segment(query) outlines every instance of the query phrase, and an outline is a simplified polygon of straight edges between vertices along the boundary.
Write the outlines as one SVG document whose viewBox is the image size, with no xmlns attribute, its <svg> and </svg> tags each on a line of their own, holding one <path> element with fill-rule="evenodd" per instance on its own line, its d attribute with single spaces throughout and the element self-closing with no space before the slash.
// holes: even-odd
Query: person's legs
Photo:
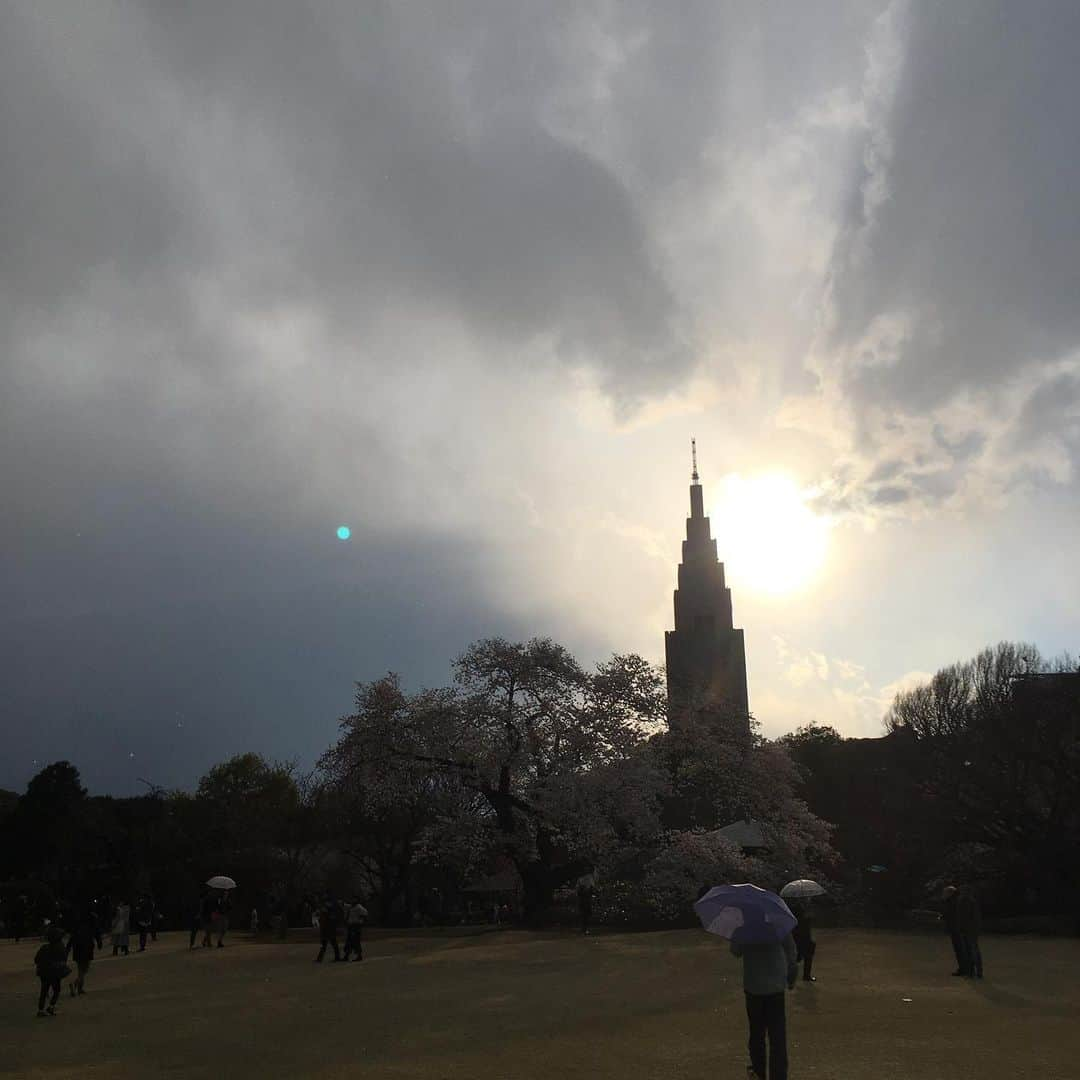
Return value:
<svg viewBox="0 0 1080 1080">
<path fill-rule="evenodd" d="M 768 1034 L 769 1049 L 768 1072 L 769 1080 L 787 1080 L 788 1066 L 786 1035 L 785 996 L 782 992 L 762 998 L 765 1004 L 765 1017 Z"/>
<path fill-rule="evenodd" d="M 816 942 L 811 941 L 804 944 L 803 949 L 803 977 L 804 981 L 815 981 L 812 975 L 812 968 L 814 956 L 816 952 Z"/>
<path fill-rule="evenodd" d="M 749 1025 L 748 1050 L 752 1068 L 755 1074 L 761 1080 L 766 1080 L 766 1006 L 767 996 L 745 993 L 746 1007 Z"/>
<path fill-rule="evenodd" d="M 959 936 L 961 952 L 961 961 L 959 965 L 959 970 L 962 975 L 971 977 L 972 971 L 973 958 L 971 952 L 970 940 L 968 936 L 962 933 Z"/>
<path fill-rule="evenodd" d="M 951 934 L 951 941 L 957 966 L 956 970 L 953 974 L 958 975 L 963 974 L 965 970 L 964 943 L 961 935 L 954 930 Z"/>
<path fill-rule="evenodd" d="M 189 949 L 194 949 L 199 929 L 199 925 L 197 921 L 192 923 L 190 928 Z"/>
<path fill-rule="evenodd" d="M 320 938 L 320 948 L 316 958 L 316 962 L 322 962 L 329 942 L 329 936 L 326 931 L 322 931 Z"/>
<path fill-rule="evenodd" d="M 334 960 L 340 963 L 341 959 L 336 929 L 335 929 L 330 939 L 334 954 Z"/>
<path fill-rule="evenodd" d="M 966 938 L 966 952 L 969 963 L 968 974 L 974 977 L 982 979 L 983 975 L 982 958 L 977 936 L 971 935 Z"/>
<path fill-rule="evenodd" d="M 46 1001 L 48 989 L 48 980 L 43 976 L 39 976 L 40 988 L 38 1003 L 38 1015 L 44 1015 Z"/>
<path fill-rule="evenodd" d="M 85 981 L 90 965 L 90 960 L 77 964 L 77 977 L 75 981 L 75 987 L 78 994 L 85 994 Z"/>
<path fill-rule="evenodd" d="M 50 998 L 46 1011 L 51 1015 L 55 1013 L 55 1009 L 60 992 L 61 986 L 61 980 L 58 978 L 53 978 L 46 981 L 49 990 Z"/>
<path fill-rule="evenodd" d="M 145 951 L 147 939 L 147 928 L 140 926 L 139 933 L 139 951 Z"/>
</svg>

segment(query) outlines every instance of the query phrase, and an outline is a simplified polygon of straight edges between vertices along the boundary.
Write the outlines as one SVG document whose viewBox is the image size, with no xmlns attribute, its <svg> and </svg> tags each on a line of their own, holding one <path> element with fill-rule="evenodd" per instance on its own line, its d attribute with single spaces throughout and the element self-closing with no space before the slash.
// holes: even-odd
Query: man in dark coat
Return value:
<svg viewBox="0 0 1080 1080">
<path fill-rule="evenodd" d="M 148 936 L 153 928 L 154 911 L 153 904 L 149 897 L 144 895 L 140 897 L 137 903 L 135 913 L 135 919 L 139 932 L 139 951 L 145 951 Z"/>
<path fill-rule="evenodd" d="M 812 935 L 812 914 L 809 903 L 805 900 L 793 899 L 787 901 L 788 906 L 797 919 L 797 924 L 792 934 L 797 953 L 796 960 L 803 963 L 803 981 L 816 982 L 816 978 L 812 974 L 813 959 L 816 952 L 816 944 Z"/>
<path fill-rule="evenodd" d="M 341 961 L 338 939 L 338 932 L 342 919 L 342 910 L 340 904 L 331 895 L 327 893 L 319 911 L 319 925 L 321 946 L 315 962 L 322 962 L 328 945 L 332 945 L 335 961 Z"/>
<path fill-rule="evenodd" d="M 85 979 L 93 958 L 95 948 L 102 949 L 101 933 L 96 914 L 92 906 L 86 906 L 77 917 L 67 947 L 67 953 L 75 962 L 77 970 L 77 977 L 69 985 L 72 996 L 85 994 Z"/>
<path fill-rule="evenodd" d="M 969 962 L 966 956 L 964 940 L 960 932 L 957 912 L 959 897 L 959 890 L 956 886 L 948 885 L 943 891 L 942 896 L 944 901 L 943 910 L 943 916 L 946 929 L 950 936 L 958 968 L 951 974 L 955 976 L 963 976 L 968 974 Z"/>
<path fill-rule="evenodd" d="M 979 945 L 979 938 L 981 930 L 981 914 L 978 902 L 973 892 L 968 887 L 963 887 L 957 892 L 955 915 L 957 932 L 960 937 L 966 964 L 963 974 L 980 979 L 984 977 L 981 952 Z"/>
</svg>

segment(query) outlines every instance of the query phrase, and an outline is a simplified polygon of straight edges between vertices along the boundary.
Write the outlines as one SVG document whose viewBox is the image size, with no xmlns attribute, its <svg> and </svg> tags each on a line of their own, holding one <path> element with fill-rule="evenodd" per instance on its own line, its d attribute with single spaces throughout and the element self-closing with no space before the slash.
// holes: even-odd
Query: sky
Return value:
<svg viewBox="0 0 1080 1080">
<path fill-rule="evenodd" d="M 688 503 L 690 437 L 747 650 L 751 709 L 768 737 L 814 721 L 853 736 L 876 736 L 895 691 L 1000 639 L 1032 641 L 1048 656 L 1080 648 L 1080 478 L 1080 126 L 1079 7 L 1068 0 L 802 3 L 462 0 L 451 3 L 270 0 L 13 0 L 0 14 L 0 786 L 18 790 L 50 760 L 73 760 L 91 791 L 128 795 L 154 784 L 189 789 L 212 764 L 247 749 L 309 767 L 332 742 L 359 682 L 396 670 L 409 689 L 447 684 L 451 660 L 478 638 L 552 636 L 588 665 L 627 651 L 661 663 Z"/>
</svg>

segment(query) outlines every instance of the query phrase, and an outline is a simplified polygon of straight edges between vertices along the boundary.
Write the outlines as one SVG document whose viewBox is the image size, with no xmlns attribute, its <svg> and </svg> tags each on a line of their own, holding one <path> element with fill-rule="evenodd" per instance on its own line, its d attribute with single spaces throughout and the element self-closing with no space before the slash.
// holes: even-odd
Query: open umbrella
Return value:
<svg viewBox="0 0 1080 1080">
<path fill-rule="evenodd" d="M 770 944 L 782 941 L 796 926 L 797 920 L 784 901 L 774 893 L 751 884 L 738 884 L 713 887 L 694 904 L 694 908 L 707 932 L 713 933 L 739 944 Z"/>
<path fill-rule="evenodd" d="M 799 879 L 786 884 L 780 891 L 780 897 L 787 899 L 801 899 L 824 895 L 826 891 L 822 886 L 810 879 Z"/>
<path fill-rule="evenodd" d="M 231 877 L 220 875 L 210 878 L 206 883 L 207 886 L 214 889 L 229 890 L 237 888 L 236 882 Z"/>
</svg>

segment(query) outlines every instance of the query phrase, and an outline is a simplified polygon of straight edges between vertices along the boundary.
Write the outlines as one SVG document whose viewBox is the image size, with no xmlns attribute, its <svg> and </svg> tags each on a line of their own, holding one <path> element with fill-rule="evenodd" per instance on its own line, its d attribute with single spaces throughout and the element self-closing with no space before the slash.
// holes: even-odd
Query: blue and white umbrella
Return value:
<svg viewBox="0 0 1080 1080">
<path fill-rule="evenodd" d="M 770 944 L 782 941 L 796 926 L 797 920 L 782 898 L 773 893 L 752 884 L 737 884 L 713 887 L 693 905 L 705 930 L 739 944 Z"/>
</svg>

